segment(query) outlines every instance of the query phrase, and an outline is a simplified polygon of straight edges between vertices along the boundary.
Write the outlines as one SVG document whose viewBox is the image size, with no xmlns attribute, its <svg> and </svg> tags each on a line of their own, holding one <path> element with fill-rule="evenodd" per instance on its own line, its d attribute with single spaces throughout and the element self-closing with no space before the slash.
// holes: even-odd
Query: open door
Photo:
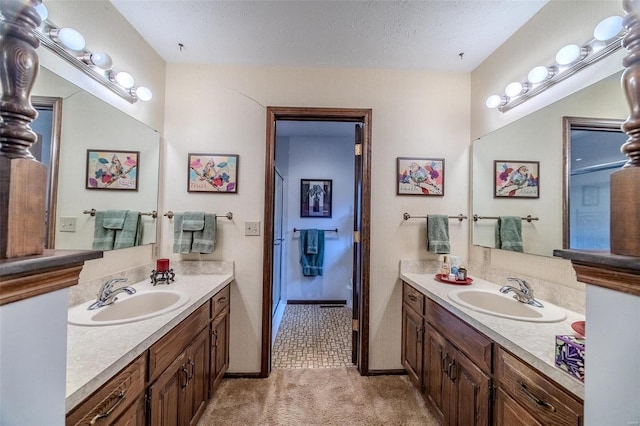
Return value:
<svg viewBox="0 0 640 426">
<path fill-rule="evenodd" d="M 352 306 L 352 363 L 356 364 L 358 362 L 359 340 L 359 330 L 360 306 L 362 279 L 362 259 L 360 238 L 362 221 L 361 216 L 362 186 L 362 124 L 359 123 L 355 125 L 355 157 L 354 166 L 354 218 L 353 249 Z"/>
</svg>

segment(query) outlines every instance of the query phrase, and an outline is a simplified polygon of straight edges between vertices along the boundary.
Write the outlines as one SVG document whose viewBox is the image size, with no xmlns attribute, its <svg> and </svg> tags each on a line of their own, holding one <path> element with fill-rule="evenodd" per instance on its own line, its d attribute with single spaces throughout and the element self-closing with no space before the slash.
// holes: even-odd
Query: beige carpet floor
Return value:
<svg viewBox="0 0 640 426">
<path fill-rule="evenodd" d="M 287 425 L 294 426 L 365 425 L 369 426 L 396 425 L 412 426 L 437 425 L 435 418 L 429 413 L 421 396 L 406 376 L 360 376 L 355 367 L 308 369 L 275 369 L 267 379 L 224 379 L 209 404 L 198 425 L 243 425 Z"/>
</svg>

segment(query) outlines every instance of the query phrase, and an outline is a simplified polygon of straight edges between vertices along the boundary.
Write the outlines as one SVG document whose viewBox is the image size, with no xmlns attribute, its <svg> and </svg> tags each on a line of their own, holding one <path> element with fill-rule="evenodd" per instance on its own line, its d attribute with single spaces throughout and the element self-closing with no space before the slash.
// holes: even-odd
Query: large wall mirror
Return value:
<svg viewBox="0 0 640 426">
<path fill-rule="evenodd" d="M 566 117 L 583 117 L 610 123 L 620 122 L 628 117 L 628 108 L 620 85 L 621 71 L 523 118 L 474 141 L 472 148 L 472 213 L 484 217 L 514 216 L 523 217 L 529 216 L 539 219 L 531 221 L 522 220 L 522 241 L 525 253 L 552 257 L 554 249 L 567 248 L 571 239 L 585 241 L 593 236 L 581 236 L 577 227 L 569 239 L 570 206 L 578 207 L 582 201 L 582 188 L 573 190 L 567 186 L 571 180 L 568 176 L 581 174 L 574 163 L 573 173 L 570 158 L 570 143 L 563 143 L 566 130 Z M 495 160 L 539 163 L 539 189 L 538 198 L 494 197 L 495 183 Z M 496 219 L 482 219 L 473 222 L 472 239 L 474 245 L 495 248 Z M 604 197 L 605 193 L 588 188 L 584 194 L 587 204 L 595 202 L 595 192 Z M 591 158 L 601 167 L 616 160 Z M 609 146 L 600 135 L 593 134 L 594 142 Z M 608 207 L 603 197 L 597 207 L 601 210 Z M 601 181 L 597 185 L 602 188 L 605 184 Z M 573 148 L 574 155 L 578 148 Z"/>
<path fill-rule="evenodd" d="M 159 154 L 159 133 L 45 68 L 41 67 L 32 92 L 32 102 L 39 114 L 32 127 L 39 137 L 39 143 L 32 146 L 33 154 L 49 168 L 47 211 L 47 232 L 45 244 L 46 248 L 87 250 L 92 249 L 96 218 L 85 211 L 129 210 L 145 213 L 157 211 Z M 103 152 L 132 152 L 136 155 L 129 161 L 135 161 L 136 190 L 87 189 L 88 157 L 88 150 Z M 143 213 L 140 217 L 141 238 L 137 245 L 156 243 L 157 234 L 157 218 Z M 127 158 L 117 159 L 125 164 Z"/>
</svg>

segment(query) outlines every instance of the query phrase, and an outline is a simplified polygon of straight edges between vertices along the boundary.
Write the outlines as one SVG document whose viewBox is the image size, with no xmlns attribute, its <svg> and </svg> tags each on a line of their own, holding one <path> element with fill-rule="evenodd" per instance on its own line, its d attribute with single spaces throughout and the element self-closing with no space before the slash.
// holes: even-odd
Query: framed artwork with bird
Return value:
<svg viewBox="0 0 640 426">
<path fill-rule="evenodd" d="M 539 186 L 539 161 L 494 160 L 494 198 L 539 198 L 540 189 Z"/>
<path fill-rule="evenodd" d="M 397 195 L 443 196 L 444 196 L 444 176 L 445 160 L 442 158 L 397 157 Z"/>
<path fill-rule="evenodd" d="M 86 179 L 86 189 L 92 189 L 115 190 L 127 190 L 138 191 L 138 186 L 140 151 L 89 150 L 87 152 Z"/>
<path fill-rule="evenodd" d="M 237 193 L 238 189 L 238 184 L 237 179 L 238 175 L 239 155 L 233 154 L 218 154 L 196 153 L 188 153 L 188 169 L 187 192 L 227 193 Z"/>
<path fill-rule="evenodd" d="M 332 179 L 301 179 L 300 217 L 332 218 Z"/>
</svg>

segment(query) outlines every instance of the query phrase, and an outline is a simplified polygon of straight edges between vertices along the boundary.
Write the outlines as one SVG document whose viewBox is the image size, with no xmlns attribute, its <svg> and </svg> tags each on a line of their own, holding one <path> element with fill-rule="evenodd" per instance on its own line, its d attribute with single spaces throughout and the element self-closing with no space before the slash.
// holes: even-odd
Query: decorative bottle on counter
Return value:
<svg viewBox="0 0 640 426">
<path fill-rule="evenodd" d="M 445 255 L 442 262 L 441 267 L 440 273 L 443 278 L 448 278 L 448 276 L 450 272 L 449 258 Z"/>
</svg>

